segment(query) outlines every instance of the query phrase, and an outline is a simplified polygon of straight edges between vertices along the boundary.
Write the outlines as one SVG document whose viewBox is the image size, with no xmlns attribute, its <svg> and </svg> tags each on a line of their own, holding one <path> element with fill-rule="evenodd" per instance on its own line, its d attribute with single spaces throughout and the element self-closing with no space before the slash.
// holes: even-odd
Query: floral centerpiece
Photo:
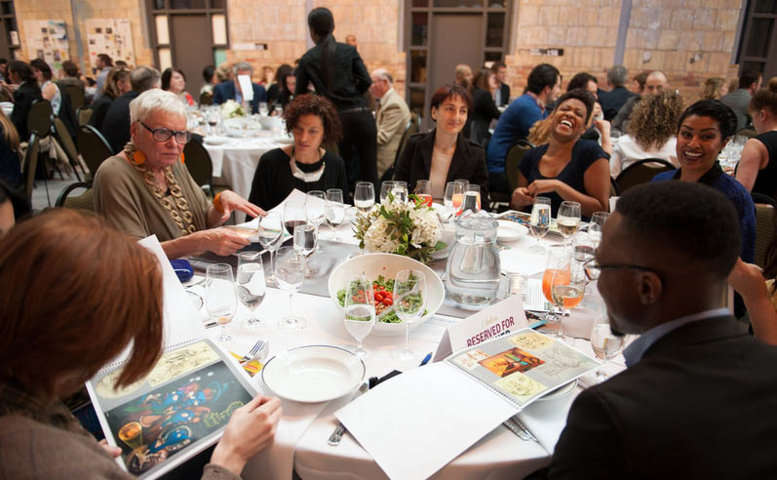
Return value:
<svg viewBox="0 0 777 480">
<path fill-rule="evenodd" d="M 233 100 L 228 100 L 221 105 L 221 114 L 223 118 L 229 118 L 242 117 L 246 115 L 246 113 L 241 104 L 240 104 Z"/>
<path fill-rule="evenodd" d="M 438 219 L 437 213 L 422 200 L 412 194 L 407 202 L 401 201 L 389 194 L 386 199 L 368 214 L 363 216 L 357 216 L 354 227 L 355 236 L 360 242 L 360 247 L 372 252 L 392 253 L 407 256 L 427 264 L 434 252 L 444 249 L 447 245 L 440 240 L 442 229 Z"/>
</svg>

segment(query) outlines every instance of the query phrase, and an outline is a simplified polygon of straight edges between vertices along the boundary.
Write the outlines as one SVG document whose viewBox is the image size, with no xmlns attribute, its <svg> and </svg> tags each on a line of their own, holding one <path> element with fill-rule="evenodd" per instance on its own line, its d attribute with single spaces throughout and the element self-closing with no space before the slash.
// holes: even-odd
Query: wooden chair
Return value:
<svg viewBox="0 0 777 480">
<path fill-rule="evenodd" d="M 667 161 L 659 158 L 651 158 L 637 161 L 628 167 L 619 174 L 615 181 L 618 193 L 622 196 L 626 191 L 634 186 L 651 181 L 655 175 L 667 171 L 673 170 L 677 168 Z"/>
<path fill-rule="evenodd" d="M 32 205 L 32 197 L 35 181 L 35 176 L 38 165 L 38 161 L 40 152 L 40 147 L 39 145 L 40 139 L 37 134 L 31 133 L 22 167 L 22 172 L 24 180 L 24 193 L 26 198 L 30 205 Z"/>
<path fill-rule="evenodd" d="M 55 205 L 57 207 L 61 207 L 91 211 L 95 211 L 92 186 L 91 182 L 75 182 L 75 183 L 68 185 L 60 194 L 56 200 Z M 84 190 L 80 195 L 72 196 L 73 192 L 80 189 Z"/>
<path fill-rule="evenodd" d="M 79 150 L 89 170 L 92 178 L 94 176 L 101 163 L 113 154 L 112 150 L 108 142 L 96 128 L 90 125 L 82 125 L 79 130 L 77 140 Z"/>
<path fill-rule="evenodd" d="M 213 170 L 212 162 L 209 154 L 202 144 L 198 141 L 192 140 L 187 143 L 184 149 L 185 164 L 195 182 L 202 187 L 205 192 L 212 196 L 215 192 L 213 190 L 213 178 L 212 174 Z"/>
<path fill-rule="evenodd" d="M 78 172 L 78 168 L 80 167 L 86 176 L 86 172 L 79 159 L 79 154 L 75 144 L 69 132 L 64 123 L 60 118 L 55 116 L 52 122 L 55 138 L 64 151 L 79 183 L 82 179 Z"/>
<path fill-rule="evenodd" d="M 772 204 L 764 203 L 756 203 L 756 230 L 754 263 L 763 268 L 765 266 L 767 250 L 774 240 L 777 227 L 777 210 Z"/>
<path fill-rule="evenodd" d="M 69 98 L 71 103 L 71 107 L 76 110 L 82 107 L 85 103 L 85 95 L 84 90 L 75 85 L 64 85 L 64 92 Z"/>
<path fill-rule="evenodd" d="M 76 114 L 79 125 L 79 127 L 88 124 L 91 117 L 93 113 L 93 109 L 86 107 L 82 107 L 77 110 Z"/>
<path fill-rule="evenodd" d="M 505 173 L 507 177 L 508 184 L 511 192 L 518 187 L 518 175 L 520 164 L 525 153 L 533 147 L 527 140 L 520 140 L 509 149 L 505 161 Z"/>
</svg>

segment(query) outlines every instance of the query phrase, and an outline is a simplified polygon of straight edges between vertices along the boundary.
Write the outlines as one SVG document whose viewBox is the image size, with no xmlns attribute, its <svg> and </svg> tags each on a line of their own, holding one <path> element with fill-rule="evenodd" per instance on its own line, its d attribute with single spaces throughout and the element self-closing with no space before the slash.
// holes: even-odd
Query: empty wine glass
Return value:
<svg viewBox="0 0 777 480">
<path fill-rule="evenodd" d="M 259 105 L 259 114 L 262 116 L 267 116 L 269 112 L 268 106 L 268 102 L 260 102 Z"/>
<path fill-rule="evenodd" d="M 546 235 L 550 228 L 551 210 L 551 200 L 547 197 L 539 196 L 534 199 L 532 208 L 529 227 L 531 233 L 537 240 L 536 244 L 531 247 L 530 251 L 537 253 L 542 253 L 546 250 L 541 246 L 541 239 Z"/>
<path fill-rule="evenodd" d="M 408 186 L 406 181 L 402 181 L 394 180 L 393 185 L 391 192 L 396 201 L 402 202 L 406 202 L 408 199 Z"/>
<path fill-rule="evenodd" d="M 368 281 L 365 276 L 361 275 L 349 283 L 344 303 L 345 311 L 345 330 L 358 342 L 353 352 L 358 356 L 362 358 L 367 357 L 367 352 L 362 345 L 363 341 L 369 334 L 373 328 L 376 320 L 376 315 L 374 301 L 374 294 L 372 282 Z"/>
<path fill-rule="evenodd" d="M 581 220 L 581 207 L 580 203 L 571 201 L 564 201 L 561 204 L 557 213 L 557 222 L 558 228 L 564 237 L 568 239 L 572 237 L 576 232 Z"/>
<path fill-rule="evenodd" d="M 316 228 L 316 235 L 320 226 L 325 220 L 325 212 L 326 196 L 324 191 L 318 190 L 313 190 L 307 193 L 305 206 L 306 212 L 306 216 L 308 223 L 313 224 Z M 316 251 L 320 251 L 320 244 L 316 241 Z"/>
<path fill-rule="evenodd" d="M 297 253 L 306 257 L 310 256 L 315 251 L 317 242 L 317 230 L 314 225 L 307 223 L 306 224 L 298 225 L 294 228 L 293 239 L 293 247 Z"/>
<path fill-rule="evenodd" d="M 293 247 L 286 246 L 279 249 L 276 261 L 276 275 L 280 288 L 289 292 L 289 310 L 288 314 L 281 318 L 281 326 L 287 328 L 294 328 L 301 329 L 306 326 L 306 320 L 304 316 L 294 314 L 293 303 L 293 297 L 299 287 L 303 284 L 305 276 L 305 257 L 297 253 Z"/>
<path fill-rule="evenodd" d="M 373 207 L 375 203 L 375 196 L 374 185 L 370 182 L 360 181 L 355 184 L 354 199 L 354 205 L 360 215 L 367 215 Z"/>
<path fill-rule="evenodd" d="M 382 182 L 381 187 L 379 199 L 382 204 L 389 194 L 392 190 L 394 185 L 394 180 L 387 180 Z"/>
<path fill-rule="evenodd" d="M 590 337 L 591 346 L 597 358 L 605 361 L 610 360 L 617 356 L 624 346 L 624 336 L 614 334 L 610 326 L 609 322 L 600 319 L 593 324 Z M 597 381 L 602 382 L 609 377 L 600 367 L 596 372 Z"/>
<path fill-rule="evenodd" d="M 341 189 L 328 189 L 326 192 L 326 197 L 325 214 L 327 222 L 334 233 L 334 240 L 337 241 L 337 227 L 342 224 L 345 218 L 345 207 L 343 201 L 343 193 Z"/>
<path fill-rule="evenodd" d="M 213 319 L 221 326 L 219 340 L 221 342 L 227 342 L 231 340 L 231 336 L 227 335 L 226 325 L 230 323 L 235 314 L 237 306 L 237 300 L 232 268 L 229 264 L 220 263 L 216 264 L 208 265 L 206 269 L 206 284 L 205 289 L 206 305 L 209 316 Z"/>
<path fill-rule="evenodd" d="M 418 270 L 406 269 L 399 272 L 395 275 L 393 293 L 394 309 L 397 316 L 405 325 L 406 340 L 404 349 L 398 353 L 400 360 L 405 361 L 410 360 L 415 358 L 415 353 L 410 349 L 409 340 L 409 335 L 410 325 L 423 317 L 425 310 L 425 277 L 423 272 Z"/>
<path fill-rule="evenodd" d="M 266 286 L 262 258 L 260 252 L 240 252 L 238 256 L 237 285 L 237 295 L 241 303 L 250 310 L 251 314 L 245 323 L 249 326 L 261 325 L 264 323 L 254 315 L 256 310 L 265 298 Z"/>
<path fill-rule="evenodd" d="M 591 241 L 592 245 L 594 249 L 598 247 L 602 237 L 602 232 L 603 226 L 609 216 L 609 212 L 594 212 L 591 217 L 588 230 L 588 235 Z"/>
</svg>

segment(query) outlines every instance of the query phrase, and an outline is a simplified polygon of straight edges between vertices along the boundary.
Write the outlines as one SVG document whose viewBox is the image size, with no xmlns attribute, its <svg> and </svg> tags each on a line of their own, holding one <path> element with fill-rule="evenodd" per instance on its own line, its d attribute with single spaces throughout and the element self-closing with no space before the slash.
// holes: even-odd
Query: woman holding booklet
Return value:
<svg viewBox="0 0 777 480">
<path fill-rule="evenodd" d="M 145 377 L 155 364 L 162 351 L 162 274 L 153 255 L 124 235 L 108 227 L 102 220 L 65 209 L 57 209 L 42 214 L 18 225 L 4 238 L 0 259 L 0 344 L 0 472 L 0 478 L 132 478 L 113 461 L 120 449 L 98 444 L 60 401 L 76 391 L 105 365 L 132 344 L 131 353 L 115 384 L 116 389 L 126 388 Z M 281 411 L 279 399 L 258 396 L 234 412 L 203 473 L 203 479 L 238 479 L 247 460 L 271 444 Z"/>
</svg>

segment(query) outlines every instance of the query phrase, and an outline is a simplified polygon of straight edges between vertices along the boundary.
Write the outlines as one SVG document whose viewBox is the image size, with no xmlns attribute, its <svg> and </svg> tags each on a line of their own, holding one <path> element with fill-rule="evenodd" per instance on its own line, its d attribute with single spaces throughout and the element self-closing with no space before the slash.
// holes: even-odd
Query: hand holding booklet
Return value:
<svg viewBox="0 0 777 480">
<path fill-rule="evenodd" d="M 439 363 L 410 371 L 378 386 L 335 413 L 337 417 L 372 456 L 389 477 L 406 479 L 425 478 L 433 474 L 507 419 L 519 412 L 538 398 L 596 368 L 599 362 L 563 343 L 529 329 L 524 329 L 460 351 Z"/>
</svg>

